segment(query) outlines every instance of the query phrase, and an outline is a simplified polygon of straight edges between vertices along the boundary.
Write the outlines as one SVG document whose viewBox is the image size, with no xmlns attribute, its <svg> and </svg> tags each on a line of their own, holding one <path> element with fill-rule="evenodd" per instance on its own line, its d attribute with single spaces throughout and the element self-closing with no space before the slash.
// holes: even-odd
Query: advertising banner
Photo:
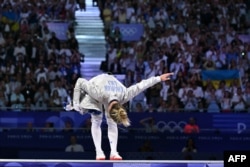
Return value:
<svg viewBox="0 0 250 167">
<path fill-rule="evenodd" d="M 215 132 L 235 134 L 250 133 L 249 129 L 250 125 L 250 114 L 238 113 L 190 113 L 128 113 L 132 125 L 131 128 L 144 128 L 140 121 L 146 118 L 152 118 L 159 132 L 176 133 L 182 133 L 184 127 L 187 123 L 190 117 L 195 118 L 196 122 L 200 129 L 202 133 L 213 133 Z M 73 128 L 82 128 L 86 127 L 86 123 L 90 121 L 90 114 L 86 114 L 82 115 L 77 112 L 12 112 L 5 112 L 1 111 L 0 114 L 0 131 L 7 128 L 25 128 L 31 123 L 34 128 L 40 128 L 44 127 L 47 122 L 52 123 L 54 128 L 60 129 L 64 128 L 66 123 L 70 123 Z M 106 127 L 106 121 L 104 116 L 102 125 Z M 119 128 L 125 130 L 126 132 L 126 128 L 120 126 Z"/>
<path fill-rule="evenodd" d="M 140 39 L 142 36 L 144 32 L 144 28 L 142 24 L 116 24 L 112 27 L 114 28 L 119 27 L 120 30 L 122 34 L 122 40 L 125 41 L 136 41 L 140 40 Z"/>
<path fill-rule="evenodd" d="M 46 23 L 48 27 L 48 28 L 51 32 L 55 32 L 56 35 L 59 40 L 67 40 L 67 32 L 69 24 L 70 23 L 64 22 L 48 22 Z"/>
</svg>

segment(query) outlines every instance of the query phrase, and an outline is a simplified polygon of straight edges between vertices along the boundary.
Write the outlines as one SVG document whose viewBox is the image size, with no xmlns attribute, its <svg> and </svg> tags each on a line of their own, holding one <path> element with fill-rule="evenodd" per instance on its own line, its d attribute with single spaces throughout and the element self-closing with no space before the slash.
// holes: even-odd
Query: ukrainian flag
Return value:
<svg viewBox="0 0 250 167">
<path fill-rule="evenodd" d="M 215 87 L 216 88 L 218 88 L 219 84 L 220 81 L 224 80 L 228 86 L 230 85 L 233 80 L 237 79 L 239 82 L 240 84 L 240 79 L 239 70 L 203 70 L 201 73 L 202 78 L 203 82 L 203 84 L 206 84 L 207 81 L 211 81 Z"/>
</svg>

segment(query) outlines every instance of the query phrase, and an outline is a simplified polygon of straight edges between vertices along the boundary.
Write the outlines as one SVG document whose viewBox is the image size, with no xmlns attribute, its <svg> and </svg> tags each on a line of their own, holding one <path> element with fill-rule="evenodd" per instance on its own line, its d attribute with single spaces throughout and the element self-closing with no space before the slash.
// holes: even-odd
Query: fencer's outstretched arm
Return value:
<svg viewBox="0 0 250 167">
<path fill-rule="evenodd" d="M 160 82 L 163 81 L 169 80 L 170 78 L 173 74 L 174 73 L 167 73 L 165 74 L 160 75 L 162 76 L 151 77 L 147 79 L 143 80 L 140 82 L 134 85 L 129 87 L 128 89 L 127 87 L 123 100 L 122 99 L 121 103 L 125 103 L 132 99 L 133 97 L 137 96 L 137 95 L 150 87 L 151 87 Z"/>
<path fill-rule="evenodd" d="M 108 103 L 113 100 L 117 98 L 116 95 L 117 94 L 107 94 L 107 92 L 102 92 L 102 89 L 100 89 L 100 85 L 98 85 L 93 82 L 90 83 L 89 81 L 83 78 L 79 78 L 76 83 L 75 85 L 73 99 L 73 105 L 78 104 L 80 103 L 80 99 L 81 91 L 83 91 L 93 98 L 94 99 L 101 103 Z M 162 76 L 152 77 L 150 78 L 142 81 L 128 88 L 124 92 L 123 98 L 118 100 L 122 103 L 125 103 L 130 100 L 141 92 L 154 85 L 162 81 L 164 81 L 169 80 L 173 73 L 167 73 L 165 74 L 160 75 Z"/>
</svg>

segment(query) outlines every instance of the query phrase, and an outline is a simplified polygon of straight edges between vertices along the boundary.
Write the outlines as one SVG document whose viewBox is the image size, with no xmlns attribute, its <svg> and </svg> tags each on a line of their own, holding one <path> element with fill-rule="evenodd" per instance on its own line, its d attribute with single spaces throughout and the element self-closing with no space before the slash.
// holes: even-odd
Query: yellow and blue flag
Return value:
<svg viewBox="0 0 250 167">
<path fill-rule="evenodd" d="M 228 86 L 230 85 L 233 80 L 238 79 L 240 83 L 240 79 L 239 70 L 203 70 L 201 73 L 202 78 L 204 85 L 207 81 L 211 81 L 215 87 L 216 88 L 218 88 L 219 84 L 220 81 L 224 80 Z"/>
</svg>

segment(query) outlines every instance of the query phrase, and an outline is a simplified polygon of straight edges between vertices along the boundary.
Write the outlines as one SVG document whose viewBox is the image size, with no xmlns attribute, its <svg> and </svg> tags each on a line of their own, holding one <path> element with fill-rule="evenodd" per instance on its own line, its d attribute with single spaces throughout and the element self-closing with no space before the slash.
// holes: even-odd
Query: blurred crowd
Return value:
<svg viewBox="0 0 250 167">
<path fill-rule="evenodd" d="M 15 111 L 44 110 L 50 109 L 53 110 L 61 110 L 65 103 L 67 103 L 72 95 L 72 89 L 77 78 L 81 76 L 80 69 L 81 53 L 79 53 L 78 42 L 75 37 L 74 31 L 75 19 L 75 10 L 77 10 L 77 2 L 73 0 L 0 0 L 0 104 L 1 110 L 10 109 Z M 66 40 L 59 39 L 55 32 L 49 29 L 47 22 L 60 23 L 68 23 L 68 28 L 65 34 Z"/>
<path fill-rule="evenodd" d="M 250 87 L 249 74 L 250 70 L 249 66 L 250 62 L 250 17 L 249 2 L 242 0 L 166 0 L 106 0 L 100 2 L 101 16 L 104 22 L 105 27 L 104 29 L 107 42 L 106 70 L 115 74 L 125 74 L 125 85 L 130 86 L 144 79 L 164 73 L 169 72 L 174 72 L 174 77 L 170 80 L 156 85 L 137 96 L 133 99 L 128 107 L 134 112 L 177 112 L 186 111 L 209 112 L 248 112 L 250 108 Z M 229 81 L 221 80 L 218 87 L 211 81 L 204 83 L 201 74 L 201 70 L 230 70 L 235 69 L 239 70 L 240 78 Z M 128 42 L 123 40 L 122 34 L 118 26 L 114 27 L 115 23 L 144 24 L 144 33 L 139 41 Z"/>
</svg>

